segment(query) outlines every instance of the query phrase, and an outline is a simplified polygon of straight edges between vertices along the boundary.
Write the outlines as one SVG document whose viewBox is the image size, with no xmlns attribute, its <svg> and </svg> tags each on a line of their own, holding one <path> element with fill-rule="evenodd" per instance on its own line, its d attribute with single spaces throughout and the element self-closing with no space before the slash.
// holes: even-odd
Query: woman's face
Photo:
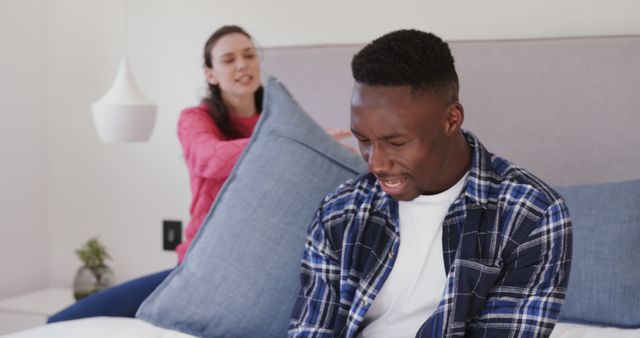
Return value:
<svg viewBox="0 0 640 338">
<path fill-rule="evenodd" d="M 219 85 L 223 94 L 238 97 L 253 95 L 261 84 L 260 75 L 260 64 L 256 48 L 251 40 L 241 33 L 230 33 L 220 38 L 214 45 L 210 51 L 211 54 L 212 68 L 205 67 L 205 75 L 209 83 L 213 85 Z"/>
</svg>

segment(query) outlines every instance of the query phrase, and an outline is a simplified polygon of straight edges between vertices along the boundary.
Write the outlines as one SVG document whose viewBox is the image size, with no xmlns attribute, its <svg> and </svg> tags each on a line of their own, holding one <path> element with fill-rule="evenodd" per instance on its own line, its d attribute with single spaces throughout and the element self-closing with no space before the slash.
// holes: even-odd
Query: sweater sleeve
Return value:
<svg viewBox="0 0 640 338">
<path fill-rule="evenodd" d="M 212 178 L 227 178 L 232 169 L 248 142 L 250 138 L 245 138 L 230 140 L 225 140 L 222 133 L 205 111 L 195 108 L 188 108 L 181 113 L 178 123 L 178 137 L 182 146 L 185 159 L 188 168 L 191 173 L 201 177 Z"/>
</svg>

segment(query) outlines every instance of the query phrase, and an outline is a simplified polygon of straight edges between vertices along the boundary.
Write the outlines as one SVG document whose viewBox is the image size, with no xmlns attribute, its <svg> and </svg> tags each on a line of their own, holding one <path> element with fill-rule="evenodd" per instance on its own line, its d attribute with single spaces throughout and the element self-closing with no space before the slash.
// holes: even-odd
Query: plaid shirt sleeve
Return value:
<svg viewBox="0 0 640 338">
<path fill-rule="evenodd" d="M 489 293 L 483 309 L 467 326 L 465 337 L 490 337 L 494 338 L 507 337 L 549 337 L 558 317 L 565 298 L 568 281 L 572 246 L 571 223 L 567 209 L 562 199 L 558 199 L 548 207 L 544 215 L 525 240 L 519 243 L 504 259 L 504 269 L 500 274 L 495 285 Z"/>
<path fill-rule="evenodd" d="M 330 247 L 327 235 L 322 220 L 322 209 L 318 209 L 310 226 L 306 241 L 304 254 L 301 265 L 301 289 L 294 308 L 288 335 L 290 337 L 335 337 L 334 328 L 340 301 L 339 289 L 340 277 L 340 269 L 339 258 Z"/>
</svg>

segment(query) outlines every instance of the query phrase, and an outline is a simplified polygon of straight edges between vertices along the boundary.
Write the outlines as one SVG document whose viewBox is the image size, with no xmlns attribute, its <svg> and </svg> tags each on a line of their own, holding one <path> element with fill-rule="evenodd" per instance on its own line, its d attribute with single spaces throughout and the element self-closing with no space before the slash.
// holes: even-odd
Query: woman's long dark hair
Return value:
<svg viewBox="0 0 640 338">
<path fill-rule="evenodd" d="M 242 132 L 235 127 L 231 122 L 229 117 L 230 113 L 223 101 L 219 85 L 208 84 L 209 93 L 202 101 L 207 104 L 209 113 L 220 130 L 229 139 L 235 139 L 243 137 Z M 228 25 L 220 28 L 211 35 L 204 46 L 204 67 L 213 68 L 211 50 L 217 41 L 224 36 L 233 33 L 239 33 L 252 40 L 252 38 L 243 28 L 233 25 Z M 261 85 L 255 93 L 255 102 L 257 111 L 261 112 L 262 108 L 263 89 Z"/>
</svg>

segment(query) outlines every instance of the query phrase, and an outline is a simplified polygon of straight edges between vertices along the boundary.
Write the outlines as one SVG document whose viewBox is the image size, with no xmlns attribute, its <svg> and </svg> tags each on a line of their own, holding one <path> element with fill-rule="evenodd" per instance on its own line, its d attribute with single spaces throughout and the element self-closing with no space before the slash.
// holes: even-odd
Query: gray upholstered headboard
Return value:
<svg viewBox="0 0 640 338">
<path fill-rule="evenodd" d="M 555 185 L 616 181 L 640 178 L 640 36 L 562 39 L 470 42 L 451 42 L 461 84 L 461 100 L 466 112 L 464 127 L 474 132 L 490 150 L 528 169 L 549 183 Z M 349 103 L 352 81 L 350 70 L 350 58 L 361 46 L 343 45 L 290 48 L 274 48 L 265 50 L 264 67 L 266 72 L 281 79 L 300 103 L 323 127 L 349 129 Z"/>
</svg>

